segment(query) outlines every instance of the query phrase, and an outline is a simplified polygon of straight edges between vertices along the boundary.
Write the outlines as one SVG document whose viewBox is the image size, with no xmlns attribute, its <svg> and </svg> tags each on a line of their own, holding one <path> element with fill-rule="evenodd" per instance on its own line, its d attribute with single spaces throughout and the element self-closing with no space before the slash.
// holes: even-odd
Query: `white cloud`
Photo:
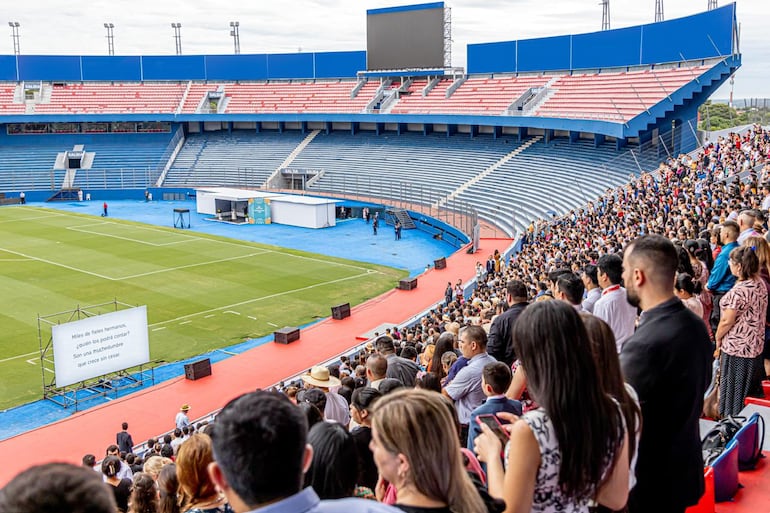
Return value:
<svg viewBox="0 0 770 513">
<path fill-rule="evenodd" d="M 20 21 L 21 51 L 26 54 L 104 55 L 107 51 L 104 22 L 114 22 L 115 53 L 125 55 L 174 54 L 172 22 L 182 22 L 182 47 L 185 54 L 207 54 L 230 53 L 234 50 L 228 22 L 239 20 L 242 53 L 259 53 L 307 51 L 358 50 L 366 48 L 366 9 L 428 1 L 388 0 L 256 0 L 224 3 L 205 0 L 37 0 L 33 2 L 13 2 L 5 6 L 4 12 L 9 20 Z M 453 14 L 454 65 L 465 65 L 465 46 L 469 43 L 507 40 L 596 31 L 600 29 L 602 10 L 599 0 L 485 0 L 447 0 Z M 735 96 L 769 97 L 770 67 L 766 59 L 769 45 L 765 34 L 770 13 L 770 3 L 762 0 L 738 0 L 737 9 L 741 30 L 744 67 L 736 74 Z M 655 2 L 651 0 L 611 0 L 611 20 L 613 28 L 652 22 Z M 665 19 L 691 15 L 706 8 L 707 0 L 665 0 Z M 8 36 L 6 50 L 0 53 L 12 53 L 11 40 Z M 715 96 L 726 97 L 729 92 L 723 88 Z"/>
</svg>

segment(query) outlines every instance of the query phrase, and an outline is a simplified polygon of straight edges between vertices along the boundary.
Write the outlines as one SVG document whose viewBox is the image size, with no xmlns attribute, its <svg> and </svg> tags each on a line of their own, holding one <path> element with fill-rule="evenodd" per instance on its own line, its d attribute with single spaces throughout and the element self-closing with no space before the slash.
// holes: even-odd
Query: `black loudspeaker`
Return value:
<svg viewBox="0 0 770 513">
<path fill-rule="evenodd" d="M 442 258 L 434 260 L 434 266 L 436 270 L 445 269 L 446 267 L 446 259 L 447 258 L 443 257 Z"/>
<path fill-rule="evenodd" d="M 350 304 L 346 303 L 331 307 L 332 315 L 333 319 L 341 320 L 347 317 L 350 317 L 351 313 Z"/>
<path fill-rule="evenodd" d="M 401 290 L 412 290 L 416 288 L 417 288 L 417 278 L 412 278 L 410 279 L 406 279 L 400 280 L 398 288 Z"/>
<path fill-rule="evenodd" d="M 205 359 L 190 363 L 184 365 L 185 371 L 185 378 L 191 380 L 196 380 L 208 376 L 212 374 L 210 359 Z"/>
<path fill-rule="evenodd" d="M 296 327 L 285 327 L 275 331 L 274 334 L 274 342 L 282 344 L 288 344 L 297 340 L 300 338 L 300 329 Z"/>
</svg>

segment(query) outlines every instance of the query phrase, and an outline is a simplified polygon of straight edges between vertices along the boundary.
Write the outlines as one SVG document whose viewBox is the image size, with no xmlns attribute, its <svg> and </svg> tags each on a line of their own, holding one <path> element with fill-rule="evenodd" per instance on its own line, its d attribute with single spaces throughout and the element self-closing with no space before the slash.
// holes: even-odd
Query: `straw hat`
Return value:
<svg viewBox="0 0 770 513">
<path fill-rule="evenodd" d="M 188 404 L 183 404 L 180 409 L 182 412 L 186 412 L 189 411 L 190 407 Z"/>
<path fill-rule="evenodd" d="M 327 388 L 339 386 L 341 383 L 339 379 L 330 375 L 329 369 L 324 366 L 316 366 L 311 368 L 310 372 L 302 376 L 302 380 L 307 384 L 318 387 Z"/>
</svg>

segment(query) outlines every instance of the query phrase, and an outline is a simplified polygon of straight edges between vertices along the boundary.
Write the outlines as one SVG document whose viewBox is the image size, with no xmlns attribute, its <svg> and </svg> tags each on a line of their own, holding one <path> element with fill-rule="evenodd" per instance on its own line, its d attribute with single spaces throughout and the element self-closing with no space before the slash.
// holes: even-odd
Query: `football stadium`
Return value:
<svg viewBox="0 0 770 513">
<path fill-rule="evenodd" d="M 14 55 L 0 55 L 0 387 L 0 513 L 24 511 L 218 512 L 277 511 L 583 511 L 760 512 L 770 503 L 770 474 L 763 459 L 770 387 L 770 307 L 770 133 L 758 123 L 711 134 L 699 131 L 699 110 L 741 67 L 739 14 L 735 2 L 666 21 L 660 0 L 652 23 L 609 29 L 609 0 L 602 31 L 467 44 L 465 67 L 453 66 L 452 5 L 438 2 L 366 9 L 366 40 L 348 50 L 241 54 L 238 22 L 230 22 L 234 54 L 181 54 L 181 23 L 172 23 L 176 55 L 117 55 L 107 22 L 108 55 L 22 54 L 18 22 L 10 22 Z"/>
</svg>

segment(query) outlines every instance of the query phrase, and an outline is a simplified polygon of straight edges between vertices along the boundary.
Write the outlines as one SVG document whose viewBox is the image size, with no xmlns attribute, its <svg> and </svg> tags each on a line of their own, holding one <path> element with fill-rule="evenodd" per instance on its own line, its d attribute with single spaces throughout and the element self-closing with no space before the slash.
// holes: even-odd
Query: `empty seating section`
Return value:
<svg viewBox="0 0 770 513">
<path fill-rule="evenodd" d="M 707 71 L 710 67 L 680 67 L 682 68 L 661 69 L 614 73 L 567 75 L 560 78 L 549 87 L 556 91 L 537 109 L 535 115 L 543 117 L 580 118 L 590 118 L 614 120 L 618 121 L 631 119 L 663 100 L 669 95 Z"/>
<path fill-rule="evenodd" d="M 607 144 L 595 149 L 591 141 L 581 141 L 571 144 L 565 140 L 558 140 L 550 143 L 538 142 L 529 147 L 482 179 L 475 183 L 458 195 L 459 199 L 471 202 L 478 211 L 480 216 L 513 233 L 514 228 L 521 233 L 533 220 L 540 218 L 550 218 L 551 211 L 561 215 L 594 199 L 609 187 L 619 185 L 626 182 L 630 173 L 638 173 L 639 169 L 626 167 L 626 162 L 617 159 L 618 155 L 613 145 Z"/>
<path fill-rule="evenodd" d="M 269 132 L 237 131 L 232 133 L 222 132 L 213 132 L 201 134 L 190 134 L 166 176 L 163 185 L 168 186 L 232 185 L 254 187 L 260 187 L 307 135 L 299 132 L 287 132 L 283 133 Z"/>
<path fill-rule="evenodd" d="M 228 100 L 226 113 L 296 112 L 359 112 L 363 110 L 379 86 L 377 82 L 368 82 L 353 99 L 349 96 L 356 85 L 357 81 L 337 81 L 333 82 L 282 82 L 225 84 L 225 93 Z"/>
<path fill-rule="evenodd" d="M 426 136 L 421 134 L 383 135 L 360 133 L 354 136 L 334 132 L 330 134 L 320 134 L 307 146 L 293 162 L 293 167 L 320 169 L 324 171 L 323 177 L 311 187 L 311 191 L 355 194 L 390 199 L 404 198 L 411 202 L 427 205 L 435 203 L 517 147 L 517 143 L 482 135 L 473 139 L 466 135 L 431 134 Z"/>
<path fill-rule="evenodd" d="M 195 113 L 208 92 L 215 91 L 221 86 L 219 84 L 207 83 L 192 83 L 186 98 L 182 106 L 181 113 Z"/>
<path fill-rule="evenodd" d="M 409 90 L 411 94 L 401 95 L 398 103 L 390 112 L 394 114 L 419 113 L 427 113 L 434 114 L 443 113 L 500 115 L 529 88 L 544 86 L 551 77 L 539 76 L 520 76 L 518 77 L 479 78 L 469 78 L 454 92 L 450 98 L 445 98 L 447 90 L 454 82 L 450 79 L 443 80 L 430 91 L 427 96 L 422 97 L 421 91 L 425 86 L 426 82 L 419 82 L 413 83 Z"/>
<path fill-rule="evenodd" d="M 9 114 L 17 114 L 24 113 L 26 108 L 23 103 L 14 103 L 14 97 L 16 92 L 17 84 L 13 83 L 4 83 L 0 85 L 0 115 Z"/>
<path fill-rule="evenodd" d="M 65 170 L 54 170 L 58 154 L 72 149 L 74 145 L 83 144 L 87 153 L 95 153 L 91 169 L 77 170 L 74 186 L 81 188 L 116 188 L 145 187 L 149 183 L 155 183 L 163 167 L 163 156 L 172 135 L 168 134 L 117 135 L 80 135 L 5 136 L 0 139 L 0 190 L 49 190 L 61 188 Z"/>
<path fill-rule="evenodd" d="M 82 83 L 77 84 L 54 85 L 51 89 L 50 102 L 35 104 L 35 113 L 105 113 L 173 113 L 181 100 L 186 87 L 186 83 L 118 83 L 112 84 Z"/>
</svg>

